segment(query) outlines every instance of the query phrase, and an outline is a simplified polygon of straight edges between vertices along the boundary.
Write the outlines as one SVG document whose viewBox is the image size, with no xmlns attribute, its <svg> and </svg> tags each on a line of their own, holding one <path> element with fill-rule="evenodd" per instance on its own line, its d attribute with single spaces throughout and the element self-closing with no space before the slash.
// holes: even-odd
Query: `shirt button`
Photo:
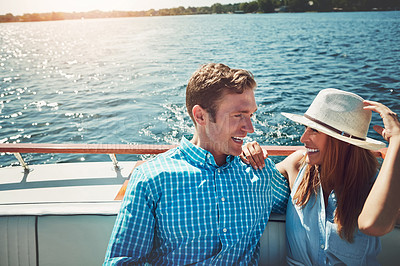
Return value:
<svg viewBox="0 0 400 266">
<path fill-rule="evenodd" d="M 221 259 L 222 257 L 222 255 L 219 255 L 218 258 Z"/>
<path fill-rule="evenodd" d="M 224 196 L 223 198 L 222 196 L 221 201 L 224 202 L 225 200 Z"/>
<path fill-rule="evenodd" d="M 227 231 L 227 229 L 225 228 L 223 228 L 223 232 L 226 233 Z"/>
<path fill-rule="evenodd" d="M 325 249 L 323 248 L 325 247 L 322 243 L 321 248 L 321 249 Z"/>
<path fill-rule="evenodd" d="M 220 169 L 218 169 L 217 172 L 220 173 Z"/>
</svg>

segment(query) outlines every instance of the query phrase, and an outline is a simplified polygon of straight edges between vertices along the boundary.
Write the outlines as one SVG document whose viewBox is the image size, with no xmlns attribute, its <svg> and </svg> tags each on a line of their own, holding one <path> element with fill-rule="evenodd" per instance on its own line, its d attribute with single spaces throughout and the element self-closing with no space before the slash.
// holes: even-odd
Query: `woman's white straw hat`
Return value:
<svg viewBox="0 0 400 266">
<path fill-rule="evenodd" d="M 330 88 L 320 91 L 304 115 L 285 113 L 281 114 L 293 121 L 304 125 L 324 133 L 339 140 L 352 144 L 365 149 L 374 150 L 378 150 L 386 146 L 383 142 L 376 140 L 367 137 L 369 126 L 371 119 L 371 111 L 363 109 L 363 98 L 353 93 L 348 92 Z"/>
</svg>

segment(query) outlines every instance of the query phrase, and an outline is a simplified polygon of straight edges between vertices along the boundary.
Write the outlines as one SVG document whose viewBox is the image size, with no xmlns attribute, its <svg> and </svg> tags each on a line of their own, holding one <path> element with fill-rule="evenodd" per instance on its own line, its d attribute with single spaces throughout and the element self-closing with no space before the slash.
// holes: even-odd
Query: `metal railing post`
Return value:
<svg viewBox="0 0 400 266">
<path fill-rule="evenodd" d="M 116 170 L 120 169 L 120 165 L 119 167 L 118 162 L 116 158 L 115 154 L 109 154 L 109 156 L 113 163 L 115 169 L 118 169 Z"/>
<path fill-rule="evenodd" d="M 24 161 L 20 153 L 13 153 L 15 157 L 16 157 L 20 164 L 24 169 L 25 171 L 29 171 L 30 170 L 29 167 Z"/>
</svg>

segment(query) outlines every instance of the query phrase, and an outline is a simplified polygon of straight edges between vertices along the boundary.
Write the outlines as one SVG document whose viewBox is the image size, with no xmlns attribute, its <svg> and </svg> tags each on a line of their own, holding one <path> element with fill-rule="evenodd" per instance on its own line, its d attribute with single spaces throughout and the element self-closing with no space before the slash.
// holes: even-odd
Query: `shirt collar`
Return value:
<svg viewBox="0 0 400 266">
<path fill-rule="evenodd" d="M 203 167 L 207 167 L 206 166 L 214 168 L 219 168 L 220 166 L 217 165 L 215 161 L 214 156 L 208 151 L 202 148 L 195 145 L 187 139 L 184 137 L 182 137 L 180 147 L 179 147 L 182 151 L 192 163 L 192 164 Z M 238 160 L 237 156 L 228 155 L 226 159 L 226 163 L 222 166 L 221 167 L 226 167 L 230 165 L 234 162 Z"/>
</svg>

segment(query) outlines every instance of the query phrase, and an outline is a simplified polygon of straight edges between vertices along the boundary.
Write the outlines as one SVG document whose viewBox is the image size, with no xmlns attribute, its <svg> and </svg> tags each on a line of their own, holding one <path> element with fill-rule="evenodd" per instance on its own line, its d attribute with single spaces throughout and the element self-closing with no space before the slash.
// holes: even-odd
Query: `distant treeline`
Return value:
<svg viewBox="0 0 400 266">
<path fill-rule="evenodd" d="M 210 7 L 182 7 L 156 10 L 152 9 L 147 11 L 114 11 L 106 12 L 97 10 L 88 12 L 79 12 L 67 13 L 63 12 L 41 13 L 30 13 L 19 16 L 15 16 L 10 13 L 4 15 L 0 15 L 0 22 L 22 22 L 45 21 L 80 19 L 101 18 L 134 17 L 153 16 L 195 15 L 193 14 L 251 13 L 262 13 L 285 12 L 313 12 L 348 11 L 394 10 L 400 10 L 400 0 L 258 0 L 254 1 L 234 4 L 229 4 L 223 5 L 219 3 L 214 4 Z"/>
</svg>

